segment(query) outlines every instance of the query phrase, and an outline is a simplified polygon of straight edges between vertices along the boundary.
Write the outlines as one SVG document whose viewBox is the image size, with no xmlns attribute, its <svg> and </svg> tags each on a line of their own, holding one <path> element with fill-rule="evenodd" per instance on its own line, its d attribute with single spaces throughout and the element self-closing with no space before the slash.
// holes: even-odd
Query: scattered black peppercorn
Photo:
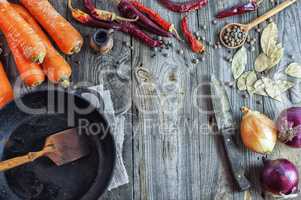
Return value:
<svg viewBox="0 0 301 200">
<path fill-rule="evenodd" d="M 294 59 L 294 55 L 290 54 L 292 55 L 289 55 L 290 60 L 291 59 Z"/>
<path fill-rule="evenodd" d="M 211 42 L 209 41 L 207 42 L 209 46 L 213 46 L 214 44 Z"/>
<path fill-rule="evenodd" d="M 154 54 L 151 54 L 151 58 L 157 57 L 156 56 L 155 52 Z"/>
<path fill-rule="evenodd" d="M 196 58 L 192 59 L 192 61 L 193 64 L 198 64 L 199 62 L 200 61 Z"/>
<path fill-rule="evenodd" d="M 232 63 L 233 59 L 230 57 L 226 60 L 230 63 Z"/>
<path fill-rule="evenodd" d="M 178 49 L 177 52 L 178 54 L 183 55 L 184 53 L 185 52 L 181 49 Z"/>
</svg>

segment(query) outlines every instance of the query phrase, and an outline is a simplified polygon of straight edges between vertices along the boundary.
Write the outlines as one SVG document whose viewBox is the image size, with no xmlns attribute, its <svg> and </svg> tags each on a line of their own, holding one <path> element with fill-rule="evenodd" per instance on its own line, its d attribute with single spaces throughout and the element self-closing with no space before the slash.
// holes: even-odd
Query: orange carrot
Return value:
<svg viewBox="0 0 301 200">
<path fill-rule="evenodd" d="M 42 26 L 54 40 L 59 48 L 66 54 L 70 55 L 79 52 L 83 44 L 83 39 L 79 32 L 63 17 L 59 14 L 49 2 L 48 0 L 21 0 L 20 2 L 25 6 L 32 15 Z"/>
<path fill-rule="evenodd" d="M 24 81 L 25 85 L 26 85 L 30 87 L 35 87 L 41 84 L 45 79 L 45 75 L 42 70 L 39 64 L 31 62 L 24 58 L 22 54 L 18 48 L 16 43 L 11 33 L 6 36 L 7 43 L 13 55 L 16 66 L 20 75 L 21 80 Z"/>
<path fill-rule="evenodd" d="M 2 63 L 0 63 L 0 108 L 2 108 L 8 103 L 13 100 L 14 96 L 13 94 L 13 90 L 11 85 L 4 70 Z"/>
<path fill-rule="evenodd" d="M 69 81 L 72 71 L 71 67 L 67 62 L 57 51 L 53 46 L 47 36 L 36 21 L 24 7 L 18 4 L 11 4 L 14 8 L 19 14 L 33 29 L 39 36 L 42 40 L 47 49 L 47 53 L 43 63 L 42 64 L 44 71 L 48 77 L 48 79 L 54 83 L 58 83 L 62 85 L 64 87 L 68 87 L 70 82 Z"/>
<path fill-rule="evenodd" d="M 10 37 L 14 38 L 15 43 L 16 43 L 18 48 L 25 58 L 30 61 L 40 63 L 43 61 L 46 54 L 46 49 L 41 40 L 38 36 L 28 24 L 18 14 L 11 6 L 6 0 L 0 0 L 0 28 L 6 37 L 9 35 L 11 35 Z"/>
</svg>

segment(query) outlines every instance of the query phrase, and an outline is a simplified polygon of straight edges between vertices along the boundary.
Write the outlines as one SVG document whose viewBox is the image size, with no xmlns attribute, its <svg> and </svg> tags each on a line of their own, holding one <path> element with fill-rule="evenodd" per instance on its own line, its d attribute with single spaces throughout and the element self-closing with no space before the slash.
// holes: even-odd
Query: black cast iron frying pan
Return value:
<svg viewBox="0 0 301 200">
<path fill-rule="evenodd" d="M 112 177 L 116 156 L 114 140 L 109 128 L 106 120 L 102 114 L 87 101 L 80 97 L 80 95 L 63 91 L 53 90 L 55 91 L 42 90 L 27 94 L 16 101 L 11 103 L 0 111 L 0 154 L 2 161 L 17 156 L 26 154 L 27 152 L 39 150 L 42 148 L 46 138 L 52 134 L 73 127 L 79 127 L 83 121 L 86 128 L 81 130 L 83 135 L 85 133 L 92 151 L 89 156 L 64 166 L 58 167 L 47 158 L 41 158 L 32 163 L 28 164 L 0 174 L 0 200 L 97 200 L 104 192 L 107 188 Z M 89 108 L 90 112 L 84 113 L 78 113 L 79 108 Z M 24 106 L 35 109 L 33 111 L 24 110 Z M 103 131 L 99 132 L 99 127 L 104 128 Z"/>
</svg>

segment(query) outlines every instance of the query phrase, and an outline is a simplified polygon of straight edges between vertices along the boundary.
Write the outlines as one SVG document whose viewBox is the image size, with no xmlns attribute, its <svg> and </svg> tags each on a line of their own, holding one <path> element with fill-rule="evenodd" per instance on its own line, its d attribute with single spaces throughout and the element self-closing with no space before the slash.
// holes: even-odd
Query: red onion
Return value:
<svg viewBox="0 0 301 200">
<path fill-rule="evenodd" d="M 291 107 L 281 112 L 277 120 L 277 126 L 279 139 L 286 144 L 292 147 L 297 148 L 301 148 L 301 107 Z"/>
<path fill-rule="evenodd" d="M 261 174 L 261 179 L 263 187 L 265 191 L 270 193 L 274 196 L 278 196 L 287 197 L 292 196 L 292 197 L 297 195 L 298 187 L 299 175 L 297 169 L 294 164 L 289 161 L 285 159 L 279 159 L 277 160 L 265 160 L 264 163 L 264 168 Z"/>
</svg>

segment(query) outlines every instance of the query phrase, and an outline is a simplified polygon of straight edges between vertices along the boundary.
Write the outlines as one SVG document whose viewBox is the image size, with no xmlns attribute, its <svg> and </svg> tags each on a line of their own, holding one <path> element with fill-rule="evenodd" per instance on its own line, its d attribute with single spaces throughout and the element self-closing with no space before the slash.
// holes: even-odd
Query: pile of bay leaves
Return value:
<svg viewBox="0 0 301 200">
<path fill-rule="evenodd" d="M 275 80 L 269 77 L 264 75 L 272 69 L 279 64 L 284 55 L 284 50 L 281 43 L 278 40 L 278 29 L 276 24 L 273 22 L 269 23 L 262 33 L 260 42 L 261 44 L 262 53 L 256 58 L 254 70 L 250 71 L 244 71 L 247 64 L 247 51 L 245 47 L 243 47 L 234 55 L 232 63 L 232 71 L 234 79 L 237 80 L 237 86 L 239 90 L 243 91 L 247 90 L 250 95 L 255 95 L 267 96 L 278 101 L 281 101 L 281 95 L 288 90 L 294 86 L 294 83 L 285 79 L 281 79 Z M 296 78 L 301 78 L 301 64 L 295 63 L 291 63 L 285 70 L 286 75 Z"/>
</svg>

